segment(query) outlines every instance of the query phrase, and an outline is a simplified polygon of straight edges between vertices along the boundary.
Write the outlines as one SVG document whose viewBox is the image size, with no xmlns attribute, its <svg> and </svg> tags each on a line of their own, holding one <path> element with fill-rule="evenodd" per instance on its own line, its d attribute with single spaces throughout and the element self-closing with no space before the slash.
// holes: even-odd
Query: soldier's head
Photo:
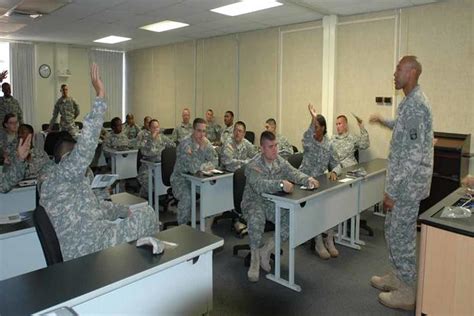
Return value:
<svg viewBox="0 0 474 316">
<path fill-rule="evenodd" d="M 135 119 L 133 114 L 131 113 L 130 113 L 126 115 L 126 121 L 128 125 L 128 126 L 132 126 L 135 125 Z"/>
<path fill-rule="evenodd" d="M 274 134 L 276 133 L 276 126 L 277 128 L 276 120 L 272 118 L 270 118 L 266 120 L 265 126 L 265 130 L 270 132 Z"/>
<path fill-rule="evenodd" d="M 149 124 L 149 129 L 152 134 L 158 133 L 159 135 L 160 131 L 160 124 L 158 120 L 156 119 L 152 119 Z"/>
<path fill-rule="evenodd" d="M 60 90 L 60 91 L 62 95 L 62 97 L 68 97 L 68 86 L 66 84 L 62 84 Z"/>
<path fill-rule="evenodd" d="M 183 123 L 188 124 L 190 120 L 190 115 L 191 117 L 190 110 L 188 108 L 184 108 L 182 112 L 182 119 Z"/>
<path fill-rule="evenodd" d="M 323 138 L 324 134 L 325 136 L 327 132 L 327 127 L 325 117 L 319 114 L 316 117 L 315 124 L 314 129 L 315 127 L 315 131 L 314 134 L 315 138 L 319 140 Z"/>
<path fill-rule="evenodd" d="M 18 129 L 18 138 L 23 139 L 23 140 L 27 138 L 28 135 L 34 135 L 34 130 L 32 126 L 28 124 L 21 124 Z M 31 143 L 31 147 L 33 144 L 34 143 Z"/>
<path fill-rule="evenodd" d="M 118 117 L 114 117 L 111 121 L 111 127 L 112 131 L 116 134 L 118 134 L 122 132 L 122 122 L 120 118 Z"/>
<path fill-rule="evenodd" d="M 2 84 L 2 91 L 5 97 L 7 97 L 11 96 L 11 88 L 10 84 L 5 82 L 5 83 Z"/>
<path fill-rule="evenodd" d="M 229 127 L 233 125 L 234 115 L 235 114 L 231 111 L 226 111 L 224 117 L 224 122 L 227 127 Z"/>
<path fill-rule="evenodd" d="M 149 130 L 149 124 L 152 119 L 150 116 L 145 116 L 144 119 L 144 128 L 148 130 Z"/>
<path fill-rule="evenodd" d="M 206 112 L 206 119 L 208 123 L 213 122 L 214 118 L 214 113 L 212 109 L 208 109 Z"/>
<path fill-rule="evenodd" d="M 245 136 L 246 130 L 246 126 L 244 122 L 242 121 L 237 121 L 234 126 L 233 133 L 234 138 L 237 143 L 241 143 Z"/>
<path fill-rule="evenodd" d="M 17 133 L 18 129 L 18 120 L 16 114 L 12 113 L 9 113 L 4 116 L 4 118 L 3 123 L 2 123 L 7 132 L 12 134 Z"/>
<path fill-rule="evenodd" d="M 394 77 L 395 87 L 398 90 L 403 89 L 407 87 L 413 87 L 418 83 L 418 79 L 422 72 L 422 68 L 421 64 L 417 60 L 417 56 L 404 56 L 399 62 L 394 73 Z"/>
<path fill-rule="evenodd" d="M 205 120 L 201 118 L 195 118 L 193 122 L 193 135 L 192 135 L 196 142 L 200 144 L 203 142 L 206 136 L 206 130 L 207 124 Z"/>
<path fill-rule="evenodd" d="M 63 158 L 73 150 L 76 143 L 76 142 L 69 132 L 65 131 L 60 131 L 62 132 L 58 132 L 57 140 L 55 145 L 54 148 L 53 154 L 55 163 L 59 163 Z"/>
<path fill-rule="evenodd" d="M 344 115 L 339 115 L 336 120 L 336 128 L 338 135 L 341 135 L 348 132 L 348 121 L 346 116 Z"/>
<path fill-rule="evenodd" d="M 267 162 L 271 162 L 277 158 L 278 156 L 278 145 L 277 143 L 275 134 L 269 131 L 265 131 L 261 133 L 260 140 L 260 145 L 262 154 L 264 158 Z"/>
</svg>

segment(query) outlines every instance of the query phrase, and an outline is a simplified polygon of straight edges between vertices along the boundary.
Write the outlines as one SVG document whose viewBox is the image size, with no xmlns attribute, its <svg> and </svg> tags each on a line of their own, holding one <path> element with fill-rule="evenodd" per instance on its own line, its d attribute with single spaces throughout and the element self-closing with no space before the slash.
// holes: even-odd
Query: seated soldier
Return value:
<svg viewBox="0 0 474 316">
<path fill-rule="evenodd" d="M 268 131 L 272 132 L 276 136 L 276 140 L 278 145 L 278 154 L 283 157 L 283 158 L 288 159 L 288 157 L 294 153 L 293 147 L 292 146 L 289 142 L 287 138 L 280 134 L 276 132 L 277 128 L 276 120 L 272 118 L 268 118 L 265 125 L 265 130 Z"/>
<path fill-rule="evenodd" d="M 278 147 L 275 134 L 265 130 L 261 135 L 260 140 L 261 154 L 257 155 L 248 163 L 245 169 L 245 174 L 247 178 L 241 205 L 244 218 L 247 220 L 251 254 L 251 265 L 248 271 L 248 277 L 249 281 L 254 282 L 258 281 L 260 267 L 268 272 L 271 270 L 270 262 L 270 256 L 274 249 L 274 238 L 270 237 L 262 247 L 262 242 L 266 219 L 275 222 L 275 208 L 274 203 L 263 197 L 262 193 L 275 193 L 281 191 L 289 193 L 293 190 L 293 183 L 300 185 L 305 185 L 311 188 L 315 188 L 319 186 L 319 182 L 291 166 L 287 161 L 278 154 Z M 282 212 L 281 217 L 281 237 L 283 242 L 288 239 L 289 212 Z"/>
<path fill-rule="evenodd" d="M 245 139 L 246 127 L 245 123 L 241 121 L 238 121 L 233 128 L 232 136 L 226 139 L 223 145 L 222 151 L 222 155 L 221 160 L 222 164 L 226 170 L 233 172 L 249 162 L 257 153 L 255 146 Z"/>
<path fill-rule="evenodd" d="M 55 164 L 48 174 L 41 187 L 40 203 L 45 209 L 56 232 L 64 260 L 69 260 L 119 244 L 155 234 L 158 230 L 158 222 L 155 212 L 148 206 L 132 213 L 128 208 L 105 201 L 99 201 L 92 191 L 89 180 L 86 176 L 86 171 L 94 156 L 104 116 L 107 106 L 104 101 L 104 86 L 99 77 L 97 66 L 93 64 L 91 68 L 92 83 L 95 89 L 97 97 L 90 112 L 84 117 L 84 127 L 76 142 L 71 136 L 60 138 L 55 147 L 54 154 Z M 121 217 L 122 221 L 114 221 Z"/>
<path fill-rule="evenodd" d="M 105 139 L 103 143 L 104 147 L 108 149 L 118 150 L 119 151 L 128 150 L 134 148 L 136 144 L 136 140 L 129 139 L 126 134 L 123 130 L 123 125 L 121 119 L 118 117 L 116 117 L 111 120 L 111 128 L 112 130 Z"/>
<path fill-rule="evenodd" d="M 136 139 L 140 130 L 140 128 L 136 125 L 134 115 L 130 113 L 126 115 L 126 123 L 124 127 L 124 131 L 128 138 L 131 139 Z"/>
<path fill-rule="evenodd" d="M 13 159 L 11 166 L 8 171 L 3 171 L 0 175 L 0 193 L 5 193 L 11 190 L 20 181 L 24 178 L 25 164 L 24 160 L 25 160 L 29 153 L 29 149 L 31 144 L 31 135 L 28 135 L 24 141 L 21 139 L 16 152 L 17 159 Z"/>
</svg>

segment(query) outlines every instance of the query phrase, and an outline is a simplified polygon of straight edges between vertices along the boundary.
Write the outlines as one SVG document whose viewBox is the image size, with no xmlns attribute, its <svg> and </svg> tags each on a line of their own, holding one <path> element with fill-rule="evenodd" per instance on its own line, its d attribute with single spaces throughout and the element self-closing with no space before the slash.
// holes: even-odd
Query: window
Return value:
<svg viewBox="0 0 474 316">
<path fill-rule="evenodd" d="M 8 76 L 6 80 L 3 82 L 10 82 L 10 73 L 11 75 L 10 68 L 10 60 L 9 43 L 7 42 L 0 42 L 0 72 L 2 72 L 5 70 L 9 71 L 8 72 Z M 2 93 L 0 89 L 0 96 L 3 96 L 3 91 Z"/>
</svg>

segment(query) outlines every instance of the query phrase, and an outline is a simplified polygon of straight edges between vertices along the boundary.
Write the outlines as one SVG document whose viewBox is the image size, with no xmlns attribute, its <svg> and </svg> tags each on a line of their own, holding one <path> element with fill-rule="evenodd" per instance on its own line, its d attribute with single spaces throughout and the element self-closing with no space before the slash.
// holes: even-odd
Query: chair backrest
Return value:
<svg viewBox="0 0 474 316">
<path fill-rule="evenodd" d="M 302 162 L 303 157 L 303 153 L 297 153 L 293 154 L 288 157 L 288 161 L 294 168 L 298 169 L 300 166 Z"/>
<path fill-rule="evenodd" d="M 244 191 L 246 182 L 245 169 L 245 165 L 234 172 L 233 177 L 233 196 L 234 208 L 237 213 L 241 214 L 242 212 L 241 207 L 241 203 L 243 196 Z"/>
<path fill-rule="evenodd" d="M 298 148 L 296 146 L 292 145 L 293 151 L 293 153 L 298 153 Z"/>
<path fill-rule="evenodd" d="M 47 134 L 44 144 L 44 149 L 47 154 L 51 157 L 54 155 L 54 149 L 59 137 L 60 133 L 58 132 L 51 132 Z"/>
<path fill-rule="evenodd" d="M 46 123 L 42 124 L 41 129 L 42 127 L 42 131 L 46 131 L 49 127 L 49 123 Z"/>
<path fill-rule="evenodd" d="M 167 186 L 171 186 L 170 179 L 173 172 L 174 167 L 176 160 L 176 148 L 174 147 L 167 147 L 162 151 L 161 156 L 161 160 L 162 180 L 163 184 Z"/>
<path fill-rule="evenodd" d="M 355 150 L 354 155 L 355 158 L 358 163 L 360 162 L 359 159 L 359 150 L 357 150 L 359 149 Z"/>
<path fill-rule="evenodd" d="M 246 131 L 245 138 L 246 139 L 250 142 L 250 143 L 255 144 L 255 133 L 252 131 Z"/>
<path fill-rule="evenodd" d="M 83 128 L 83 123 L 78 121 L 76 121 L 75 124 L 80 130 Z"/>
<path fill-rule="evenodd" d="M 33 219 L 34 223 L 39 239 L 45 258 L 47 265 L 50 266 L 54 264 L 63 262 L 63 258 L 59 242 L 56 233 L 47 213 L 41 205 L 38 205 L 33 214 Z"/>
<path fill-rule="evenodd" d="M 172 135 L 172 134 L 174 130 L 174 128 L 166 128 L 163 130 L 163 134 L 166 135 Z"/>
<path fill-rule="evenodd" d="M 137 169 L 137 172 L 138 174 L 142 163 L 141 161 L 143 158 L 143 156 L 140 149 L 138 149 L 137 156 L 137 161 L 136 165 Z"/>
<path fill-rule="evenodd" d="M 109 128 L 110 130 L 111 126 L 111 122 L 110 121 L 107 121 L 103 122 L 103 128 Z"/>
</svg>

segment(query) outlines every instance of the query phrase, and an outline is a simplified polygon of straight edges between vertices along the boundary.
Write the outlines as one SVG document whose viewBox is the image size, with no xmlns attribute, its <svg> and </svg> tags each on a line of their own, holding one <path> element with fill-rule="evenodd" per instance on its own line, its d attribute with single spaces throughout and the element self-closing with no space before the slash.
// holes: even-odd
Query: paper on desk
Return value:
<svg viewBox="0 0 474 316">
<path fill-rule="evenodd" d="M 95 176 L 91 186 L 92 189 L 99 188 L 104 188 L 112 185 L 118 178 L 118 174 L 100 174 Z"/>
<path fill-rule="evenodd" d="M 220 170 L 216 169 L 212 169 L 211 172 L 214 174 L 223 174 L 224 172 Z"/>
<path fill-rule="evenodd" d="M 338 182 L 342 182 L 343 183 L 348 182 L 352 180 L 351 178 L 342 178 L 344 179 L 339 179 Z"/>
</svg>

